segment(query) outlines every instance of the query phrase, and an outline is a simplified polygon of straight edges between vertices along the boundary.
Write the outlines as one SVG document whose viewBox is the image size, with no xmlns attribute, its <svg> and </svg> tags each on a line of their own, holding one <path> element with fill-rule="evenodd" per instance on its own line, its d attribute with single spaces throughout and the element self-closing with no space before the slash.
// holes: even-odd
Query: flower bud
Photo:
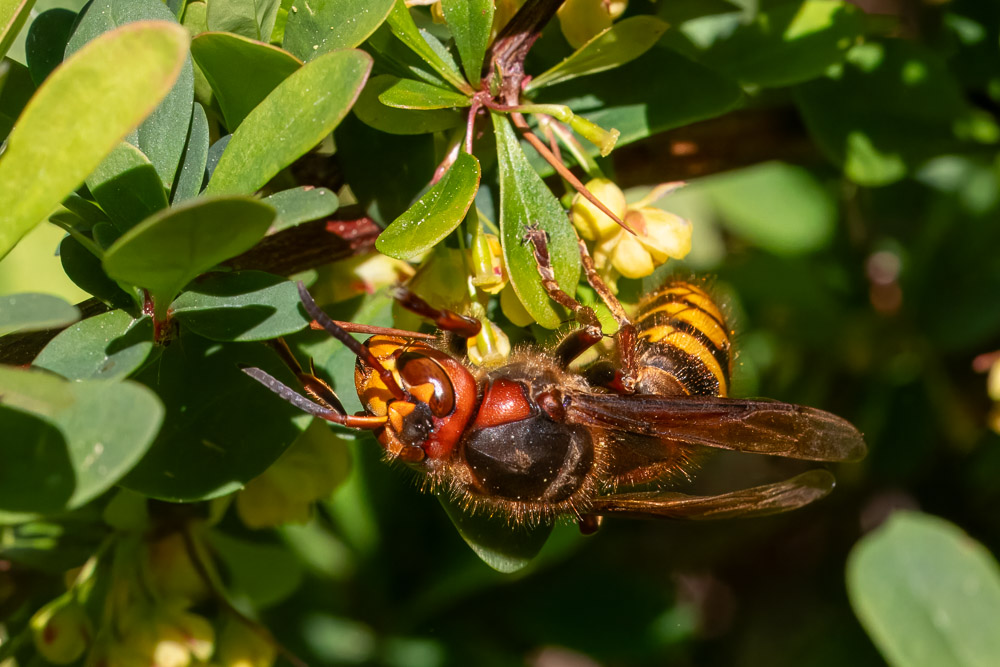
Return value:
<svg viewBox="0 0 1000 667">
<path fill-rule="evenodd" d="M 578 192 L 574 197 L 571 207 L 571 219 L 581 237 L 590 241 L 602 241 L 621 231 L 621 226 Z M 605 178 L 597 178 L 589 181 L 586 185 L 587 190 L 606 206 L 610 210 L 622 219 L 626 213 L 626 201 L 624 193 L 614 182 Z"/>
<path fill-rule="evenodd" d="M 566 0 L 557 12 L 561 30 L 568 43 L 575 49 L 579 48 L 599 33 L 611 27 L 614 18 L 621 15 L 627 6 L 627 0 L 608 1 L 604 0 Z"/>
<path fill-rule="evenodd" d="M 146 545 L 147 569 L 152 585 L 162 598 L 169 597 L 194 602 L 204 599 L 209 593 L 208 585 L 192 561 L 183 534 L 179 532 L 173 532 Z M 192 532 L 192 538 L 197 549 L 197 539 Z"/>
<path fill-rule="evenodd" d="M 628 232 L 622 231 L 619 235 L 613 238 L 611 246 L 606 253 L 612 266 L 623 276 L 629 278 L 640 278 L 650 275 L 654 271 L 656 266 L 653 261 L 651 254 L 640 240 Z"/>
<path fill-rule="evenodd" d="M 88 644 L 92 635 L 92 626 L 82 606 L 69 595 L 63 595 L 38 610 L 30 620 L 30 625 L 35 645 L 40 655 L 49 662 L 55 664 L 68 664 L 80 659 Z"/>
<path fill-rule="evenodd" d="M 226 623 L 220 635 L 217 652 L 213 662 L 221 667 L 270 667 L 276 659 L 276 652 L 274 642 L 269 640 L 269 632 L 261 626 L 250 626 L 244 622 L 230 618 Z"/>
<path fill-rule="evenodd" d="M 481 332 L 468 341 L 467 353 L 470 362 L 478 366 L 485 366 L 490 367 L 500 365 L 506 361 L 511 351 L 511 347 L 508 336 L 495 324 L 487 319 L 483 319 Z"/>
<path fill-rule="evenodd" d="M 995 401 L 1000 401 L 1000 356 L 992 364 L 989 371 L 987 381 L 987 389 L 989 397 Z"/>
<path fill-rule="evenodd" d="M 472 280 L 473 285 L 490 294 L 498 294 L 506 284 L 508 279 L 503 259 L 502 248 L 499 240 L 495 235 L 484 233 L 480 227 L 472 241 L 471 256 L 471 261 L 474 274 Z"/>
<path fill-rule="evenodd" d="M 528 313 L 511 285 L 508 285 L 505 289 L 501 291 L 500 298 L 501 309 L 505 317 L 514 325 L 520 327 L 526 327 L 535 322 L 534 318 Z"/>
</svg>

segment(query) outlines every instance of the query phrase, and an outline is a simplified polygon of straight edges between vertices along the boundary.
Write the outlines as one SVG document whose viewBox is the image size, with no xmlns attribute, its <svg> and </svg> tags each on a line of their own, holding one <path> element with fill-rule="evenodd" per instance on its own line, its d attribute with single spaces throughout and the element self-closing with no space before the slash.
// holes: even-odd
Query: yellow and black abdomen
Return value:
<svg viewBox="0 0 1000 667">
<path fill-rule="evenodd" d="M 728 327 L 719 308 L 706 291 L 688 282 L 677 281 L 668 283 L 640 301 L 635 321 L 639 342 L 639 365 L 638 390 L 642 393 L 726 396 L 729 389 L 731 365 L 731 348 Z"/>
</svg>

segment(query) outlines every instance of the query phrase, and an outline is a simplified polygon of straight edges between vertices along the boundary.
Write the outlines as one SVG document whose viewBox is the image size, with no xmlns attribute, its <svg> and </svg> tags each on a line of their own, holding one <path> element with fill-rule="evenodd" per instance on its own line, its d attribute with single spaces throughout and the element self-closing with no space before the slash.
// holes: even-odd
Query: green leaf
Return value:
<svg viewBox="0 0 1000 667">
<path fill-rule="evenodd" d="M 462 538 L 483 561 L 492 568 L 503 573 L 513 573 L 527 566 L 541 550 L 553 529 L 553 524 L 541 524 L 533 527 L 521 526 L 513 526 L 506 519 L 482 514 L 469 514 L 462 503 L 440 494 L 437 497 Z"/>
<path fill-rule="evenodd" d="M 64 9 L 51 9 L 40 14 L 31 24 L 25 42 L 26 61 L 35 85 L 40 85 L 48 76 L 64 59 L 66 46 L 74 28 L 77 16 L 75 12 Z"/>
<path fill-rule="evenodd" d="M 209 30 L 231 33 L 262 42 L 269 42 L 274 28 L 278 10 L 281 4 L 280 0 L 212 0 L 207 6 L 207 22 Z"/>
<path fill-rule="evenodd" d="M 380 98 L 382 94 L 399 84 L 402 80 L 392 75 L 380 75 L 372 78 L 364 88 L 354 107 L 354 114 L 368 126 L 387 133 L 402 135 L 431 133 L 460 126 L 466 121 L 464 115 L 456 110 L 439 108 L 433 109 L 397 109 L 382 102 Z"/>
<path fill-rule="evenodd" d="M 155 213 L 168 207 L 166 192 L 156 171 L 149 159 L 137 148 L 129 143 L 121 142 L 87 178 L 85 183 L 97 202 L 120 232 L 124 232 Z"/>
<path fill-rule="evenodd" d="M 0 393 L 3 397 L 3 431 L 15 421 L 21 433 L 34 435 L 37 439 L 4 438 L 0 454 L 0 486 L 5 496 L 3 502 L 5 510 L 50 512 L 57 509 L 78 507 L 109 489 L 144 455 L 163 421 L 164 410 L 156 396 L 146 388 L 129 381 L 117 383 L 99 381 L 70 382 L 48 373 L 0 366 Z M 28 421 L 11 415 L 15 411 L 30 414 L 58 430 L 63 439 L 59 442 L 51 428 L 40 427 L 35 419 Z"/>
<path fill-rule="evenodd" d="M 452 33 L 468 81 L 478 83 L 482 76 L 484 55 L 488 46 L 493 22 L 494 8 L 494 0 L 442 0 L 441 7 L 446 21 Z"/>
<path fill-rule="evenodd" d="M 621 21 L 597 35 L 561 62 L 530 81 L 526 88 L 527 92 L 582 76 L 616 68 L 637 58 L 653 47 L 667 29 L 667 24 L 652 16 L 634 16 Z"/>
<path fill-rule="evenodd" d="M 147 317 L 136 319 L 123 310 L 114 310 L 84 320 L 64 330 L 51 340 L 33 362 L 33 366 L 54 372 L 69 380 L 83 380 L 94 379 L 115 380 L 127 377 L 144 363 L 153 349 L 153 327 L 151 319 Z"/>
<path fill-rule="evenodd" d="M 330 134 L 354 103 L 369 74 L 372 64 L 371 57 L 361 51 L 342 50 L 319 57 L 302 67 L 276 87 L 246 118 L 233 134 L 214 171 L 206 192 L 212 194 L 250 194 L 266 184 L 271 178 Z"/>
<path fill-rule="evenodd" d="M 567 104 L 576 113 L 604 128 L 615 128 L 621 132 L 617 147 L 640 140 L 657 133 L 724 114 L 738 105 L 743 97 L 742 89 L 733 81 L 666 48 L 655 47 L 639 58 L 619 68 L 582 79 L 574 80 L 538 91 L 537 102 Z M 539 158 L 531 160 L 543 175 L 553 172 L 551 168 Z M 588 146 L 587 150 L 596 156 L 598 148 Z"/>
<path fill-rule="evenodd" d="M 122 236 L 106 251 L 103 261 L 104 269 L 111 278 L 148 289 L 156 301 L 157 317 L 162 319 L 169 304 L 186 284 L 220 262 L 251 248 L 263 237 L 274 218 L 274 209 L 258 200 L 240 197 L 196 198 L 164 211 L 144 221 Z"/>
<path fill-rule="evenodd" d="M 787 86 L 820 77 L 831 66 L 844 61 L 847 51 L 862 38 L 864 14 L 853 4 L 837 0 L 808 0 L 804 2 L 790 2 L 759 13 L 751 24 L 742 26 L 727 38 L 717 41 L 701 58 L 702 62 L 745 83 L 769 87 Z"/>
<path fill-rule="evenodd" d="M 194 75 L 190 58 L 186 57 L 176 82 L 163 100 L 136 129 L 136 133 L 126 139 L 135 145 L 149 158 L 167 189 L 171 188 L 180 161 L 191 116 L 194 90 Z M 83 45 L 106 32 L 133 22 L 151 20 L 166 21 L 177 25 L 176 16 L 159 0 L 93 0 L 81 15 L 76 28 L 67 45 L 67 57 L 79 50 Z"/>
<path fill-rule="evenodd" d="M 852 551 L 847 566 L 847 581 L 852 607 L 886 660 L 893 666 L 914 667 L 948 665 L 959 667 L 994 666 L 1000 653 L 1000 635 L 995 631 L 1000 624 L 1000 568 L 989 552 L 954 525 L 937 517 L 911 512 L 897 512 L 881 527 L 861 540 Z"/>
<path fill-rule="evenodd" d="M 870 42 L 852 49 L 844 66 L 828 77 L 796 87 L 795 97 L 807 126 L 820 148 L 835 162 L 842 166 L 846 175 L 856 183 L 871 186 L 885 185 L 897 181 L 928 158 L 973 147 L 976 143 L 985 143 L 983 138 L 961 135 L 961 129 L 975 119 L 962 91 L 943 61 L 925 47 L 907 40 L 887 40 L 883 42 Z"/>
<path fill-rule="evenodd" d="M 308 326 L 310 319 L 303 314 L 295 285 L 286 279 L 259 271 L 241 271 L 239 272 L 214 274 L 197 281 L 171 305 L 172 313 L 182 324 L 201 336 L 218 341 L 244 341 L 267 340 L 294 333 Z"/>
<path fill-rule="evenodd" d="M 48 294 L 34 293 L 20 293 L 0 297 L 0 336 L 13 332 L 39 331 L 71 324 L 80 318 L 80 310 L 62 299 Z"/>
<path fill-rule="evenodd" d="M 36 90 L 31 75 L 27 67 L 8 58 L 0 61 L 0 137 L 6 138 L 14 126 L 15 122 Z"/>
<path fill-rule="evenodd" d="M 35 3 L 35 0 L 7 0 L 0 4 L 0 58 L 4 57 L 27 20 Z"/>
<path fill-rule="evenodd" d="M 701 183 L 720 212 L 723 224 L 733 233 L 770 252 L 781 255 L 803 254 L 825 247 L 833 235 L 838 215 L 836 203 L 828 192 L 806 169 L 776 162 L 769 162 L 713 177 Z"/>
<path fill-rule="evenodd" d="M 301 61 L 279 48 L 237 35 L 215 32 L 207 32 L 199 35 L 193 39 L 191 46 L 192 55 L 209 82 L 223 114 L 228 129 L 233 132 L 251 111 L 279 85 L 302 65 Z M 245 76 L 245 72 L 254 72 L 252 77 Z"/>
<path fill-rule="evenodd" d="M 565 212 L 537 173 L 533 170 L 521 149 L 516 135 L 505 117 L 491 113 L 496 131 L 500 186 L 500 219 L 501 239 L 510 281 L 518 297 L 529 314 L 541 325 L 550 329 L 558 328 L 565 316 L 549 298 L 543 287 L 532 250 L 524 241 L 525 232 L 530 225 L 536 225 L 548 233 L 548 248 L 556 279 L 562 289 L 572 296 L 575 292 L 580 270 L 580 260 L 576 234 Z"/>
<path fill-rule="evenodd" d="M 244 364 L 259 367 L 293 387 L 295 380 L 270 349 L 258 344 L 220 344 L 182 331 L 181 338 L 165 349 L 157 363 L 151 364 L 135 378 L 155 390 L 166 406 L 165 426 L 144 458 L 121 483 L 125 487 L 152 497 L 178 502 L 198 501 L 231 493 L 271 465 L 299 435 L 310 421 L 308 417 L 241 372 L 237 365 Z"/>
<path fill-rule="evenodd" d="M 271 228 L 273 232 L 332 215 L 339 206 L 339 200 L 335 193 L 325 188 L 318 188 L 311 186 L 303 186 L 278 192 L 262 200 L 277 210 L 277 217 Z"/>
<path fill-rule="evenodd" d="M 212 531 L 207 534 L 208 542 L 225 567 L 229 579 L 227 589 L 241 599 L 246 599 L 257 609 L 264 609 L 285 599 L 297 590 L 302 583 L 305 574 L 302 562 L 284 544 L 254 542 L 238 539 L 218 531 Z"/>
<path fill-rule="evenodd" d="M 85 291 L 117 308 L 127 308 L 134 305 L 133 299 L 113 280 L 106 274 L 101 264 L 101 260 L 72 236 L 68 236 L 60 243 L 60 259 L 63 269 L 69 278 L 78 286 Z"/>
<path fill-rule="evenodd" d="M 308 61 L 333 50 L 356 47 L 365 41 L 385 20 L 393 6 L 393 0 L 311 0 L 307 3 L 297 3 L 289 13 L 285 28 L 283 47 L 304 61 Z"/>
<path fill-rule="evenodd" d="M 69 195 L 118 143 L 126 133 L 144 118 L 167 93 L 181 70 L 187 50 L 187 34 L 181 27 L 159 22 L 143 22 L 118 29 L 93 41 L 71 57 L 46 80 L 24 110 L 8 140 L 7 149 L 0 159 L 0 201 L 9 202 L 0 213 L 0 257 L 6 255 L 22 236 L 48 215 L 65 197 Z"/>
<path fill-rule="evenodd" d="M 424 82 L 411 79 L 401 79 L 391 85 L 378 95 L 378 99 L 384 104 L 391 107 L 405 109 L 440 109 L 471 106 L 471 99 L 465 95 L 451 90 L 441 88 Z"/>
<path fill-rule="evenodd" d="M 471 94 L 472 89 L 458 71 L 457 65 L 447 55 L 447 51 L 433 36 L 426 32 L 418 29 L 403 0 L 396 0 L 387 18 L 387 22 L 393 34 L 414 52 L 448 82 L 458 90 Z"/>
<path fill-rule="evenodd" d="M 480 181 L 480 163 L 473 155 L 460 151 L 455 161 L 442 178 L 422 197 L 402 215 L 394 221 L 381 233 L 376 241 L 376 248 L 385 255 L 404 260 L 414 260 L 442 241 L 461 223 L 474 200 Z"/>
<path fill-rule="evenodd" d="M 199 194 L 206 179 L 206 168 L 210 143 L 210 131 L 207 116 L 201 104 L 195 102 L 183 159 L 175 183 L 172 199 L 172 203 L 176 204 L 193 198 Z"/>
</svg>

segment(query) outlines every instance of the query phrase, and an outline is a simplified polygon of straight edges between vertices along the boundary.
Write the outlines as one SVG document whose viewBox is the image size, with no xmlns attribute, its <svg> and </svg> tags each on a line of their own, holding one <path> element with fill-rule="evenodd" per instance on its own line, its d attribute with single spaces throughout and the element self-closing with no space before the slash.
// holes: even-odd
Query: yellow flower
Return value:
<svg viewBox="0 0 1000 667">
<path fill-rule="evenodd" d="M 63 595 L 38 610 L 30 620 L 30 626 L 37 651 L 44 659 L 53 664 L 69 664 L 79 659 L 89 643 L 92 633 L 91 623 L 82 606 L 74 599 L 68 595 Z"/>
<path fill-rule="evenodd" d="M 627 0 L 566 0 L 557 12 L 561 30 L 568 43 L 576 50 L 599 33 L 611 27 L 613 21 L 622 15 L 627 7 Z"/>
<path fill-rule="evenodd" d="M 620 225 L 581 194 L 577 193 L 573 199 L 571 207 L 571 219 L 581 237 L 589 241 L 602 241 L 614 235 L 621 230 Z M 586 189 L 621 219 L 625 217 L 627 208 L 625 195 L 615 183 L 605 178 L 597 178 L 591 180 L 585 185 Z"/>
</svg>

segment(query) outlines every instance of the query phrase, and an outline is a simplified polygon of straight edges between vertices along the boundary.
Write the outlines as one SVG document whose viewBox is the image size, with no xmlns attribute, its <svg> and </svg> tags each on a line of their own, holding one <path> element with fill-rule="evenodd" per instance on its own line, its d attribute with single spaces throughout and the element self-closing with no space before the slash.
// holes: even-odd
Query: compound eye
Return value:
<svg viewBox="0 0 1000 667">
<path fill-rule="evenodd" d="M 455 410 L 455 393 L 453 385 L 445 369 L 436 360 L 416 352 L 405 352 L 397 358 L 396 367 L 407 388 L 419 399 L 427 403 L 433 415 L 437 417 L 444 417 L 449 415 Z M 426 388 L 427 395 L 421 395 L 421 390 Z"/>
</svg>

